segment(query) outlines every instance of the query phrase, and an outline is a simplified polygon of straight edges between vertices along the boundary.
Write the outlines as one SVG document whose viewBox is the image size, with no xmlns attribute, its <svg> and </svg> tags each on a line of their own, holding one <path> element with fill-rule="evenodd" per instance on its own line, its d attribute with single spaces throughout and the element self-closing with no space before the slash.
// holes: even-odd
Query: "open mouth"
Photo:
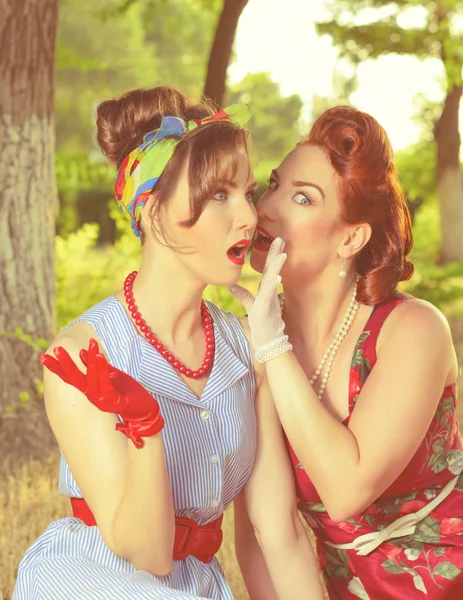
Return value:
<svg viewBox="0 0 463 600">
<path fill-rule="evenodd" d="M 248 250 L 252 241 L 244 239 L 238 242 L 232 246 L 227 250 L 227 255 L 230 261 L 238 265 L 244 265 L 247 250 Z"/>
<path fill-rule="evenodd" d="M 268 232 L 262 227 L 258 226 L 256 230 L 256 236 L 254 240 L 253 246 L 254 250 L 268 252 L 271 244 L 275 238 Z"/>
</svg>

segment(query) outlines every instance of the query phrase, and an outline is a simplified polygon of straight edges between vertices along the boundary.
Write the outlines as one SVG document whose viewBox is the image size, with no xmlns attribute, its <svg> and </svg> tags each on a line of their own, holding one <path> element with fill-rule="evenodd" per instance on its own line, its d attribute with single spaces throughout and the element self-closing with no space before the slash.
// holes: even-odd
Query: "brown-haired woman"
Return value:
<svg viewBox="0 0 463 600">
<path fill-rule="evenodd" d="M 455 413 L 458 366 L 448 324 L 435 306 L 395 290 L 399 282 L 409 278 L 414 270 L 407 257 L 413 243 L 409 213 L 398 180 L 389 139 L 374 117 L 349 107 L 336 107 L 325 112 L 314 124 L 307 139 L 297 146 L 271 175 L 268 189 L 257 204 L 259 219 L 251 264 L 264 274 L 256 300 L 243 288 L 231 288 L 247 308 L 257 359 L 265 363 L 273 398 L 287 438 L 294 469 L 300 508 L 317 537 L 319 557 L 331 599 L 390 600 L 400 598 L 454 599 L 463 597 L 463 448 Z M 272 268 L 273 261 L 285 261 L 283 237 L 287 259 L 281 272 L 285 297 L 277 298 L 278 268 Z"/>
<path fill-rule="evenodd" d="M 280 526 L 288 555 L 288 570 L 271 574 L 281 598 L 294 599 L 286 572 L 305 577 L 311 587 L 311 575 L 304 575 L 304 564 L 313 560 L 300 523 L 297 530 L 292 522 L 294 490 L 290 465 L 271 405 L 262 374 L 255 376 L 249 342 L 237 318 L 201 298 L 207 284 L 236 284 L 257 222 L 252 197 L 255 190 L 247 149 L 247 132 L 243 127 L 250 109 L 242 104 L 217 112 L 205 104 L 194 105 L 174 89 L 158 88 L 149 90 L 135 90 L 99 106 L 97 121 L 99 146 L 118 169 L 116 196 L 143 242 L 141 268 L 127 276 L 122 290 L 97 304 L 68 326 L 43 357 L 46 410 L 61 451 L 60 492 L 71 497 L 74 516 L 54 521 L 27 551 L 19 567 L 14 600 L 137 600 L 158 598 L 232 600 L 232 594 L 215 555 L 222 541 L 222 512 L 240 494 L 252 470 L 256 449 L 255 403 L 261 417 L 258 429 L 276 433 L 264 457 L 259 459 L 255 473 L 265 497 L 270 495 L 263 484 L 278 490 L 263 511 L 281 513 Z M 255 572 L 261 571 L 260 598 L 277 598 L 261 556 Z M 237 514 L 244 514 L 240 532 L 250 527 L 239 499 Z M 259 436 L 259 448 L 268 446 Z M 277 465 L 277 474 L 272 473 L 272 461 Z"/>
</svg>

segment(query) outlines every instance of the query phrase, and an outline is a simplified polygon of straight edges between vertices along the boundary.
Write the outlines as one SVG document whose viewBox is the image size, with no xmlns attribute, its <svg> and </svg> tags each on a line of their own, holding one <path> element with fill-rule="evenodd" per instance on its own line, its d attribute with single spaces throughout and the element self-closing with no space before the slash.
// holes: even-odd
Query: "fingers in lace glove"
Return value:
<svg viewBox="0 0 463 600">
<path fill-rule="evenodd" d="M 233 296 L 239 301 L 240 301 L 243 306 L 248 314 L 252 309 L 255 299 L 253 295 L 250 291 L 243 287 L 237 284 L 228 287 Z"/>
<path fill-rule="evenodd" d="M 287 255 L 282 253 L 285 243 L 281 238 L 276 238 L 272 243 L 265 264 L 261 281 L 259 285 L 257 297 L 269 299 L 267 298 L 281 281 L 279 274 L 286 260 Z M 241 302 L 248 314 L 251 310 L 255 302 L 255 298 L 251 292 L 240 285 L 236 284 L 229 287 L 230 291 L 235 298 Z"/>
<path fill-rule="evenodd" d="M 256 358 L 260 363 L 265 361 L 292 348 L 284 331 L 285 326 L 281 314 L 280 302 L 278 296 L 277 287 L 281 280 L 280 272 L 286 260 L 286 254 L 282 252 L 285 243 L 280 238 L 276 238 L 272 243 L 268 254 L 263 274 L 256 297 L 243 287 L 236 285 L 230 287 L 230 291 L 237 299 L 241 301 L 248 314 L 248 320 L 251 332 L 251 336 Z"/>
<path fill-rule="evenodd" d="M 264 276 L 270 266 L 277 257 L 282 254 L 285 246 L 285 241 L 278 237 L 273 240 L 273 241 L 269 249 L 263 271 L 262 275 Z"/>
</svg>

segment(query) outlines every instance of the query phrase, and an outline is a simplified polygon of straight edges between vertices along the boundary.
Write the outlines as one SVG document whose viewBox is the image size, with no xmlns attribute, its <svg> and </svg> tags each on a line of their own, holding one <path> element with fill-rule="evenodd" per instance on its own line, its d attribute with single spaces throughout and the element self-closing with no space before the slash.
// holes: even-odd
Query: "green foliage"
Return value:
<svg viewBox="0 0 463 600">
<path fill-rule="evenodd" d="M 122 16 L 118 18 L 102 20 L 101 12 L 118 5 L 118 0 L 106 0 L 96 3 L 91 0 L 62 0 L 60 4 L 60 18 L 58 31 L 55 97 L 55 113 L 58 151 L 85 153 L 95 147 L 93 141 L 95 130 L 93 111 L 96 103 L 138 86 L 147 86 L 153 84 L 156 67 L 156 52 L 151 43 L 145 40 L 141 6 L 135 5 Z"/>
<path fill-rule="evenodd" d="M 431 202 L 424 205 L 418 212 L 415 218 L 413 230 L 414 238 L 414 244 L 412 252 L 412 258 L 423 264 L 436 264 L 439 257 L 441 236 L 440 225 L 440 217 L 439 208 L 436 202 Z"/>
<path fill-rule="evenodd" d="M 267 73 L 247 74 L 244 79 L 229 90 L 227 98 L 227 104 L 238 102 L 250 103 L 252 108 L 252 115 L 249 125 L 254 157 L 257 162 L 266 161 L 273 164 L 278 163 L 282 160 L 286 153 L 290 151 L 301 137 L 298 129 L 298 125 L 302 104 L 301 98 L 297 95 L 293 95 L 286 97 L 281 96 L 279 85 L 273 81 Z"/>
<path fill-rule="evenodd" d="M 61 0 L 58 36 L 55 100 L 55 111 L 58 151 L 75 154 L 93 152 L 100 155 L 93 140 L 95 136 L 94 109 L 100 101 L 115 97 L 130 89 L 166 85 L 176 87 L 190 95 L 199 97 L 202 92 L 210 46 L 221 4 L 220 0 L 136 0 L 129 3 L 125 0 L 104 0 L 96 3 L 91 0 Z"/>
<path fill-rule="evenodd" d="M 443 2 L 432 2 L 422 3 L 415 0 L 332 0 L 331 7 L 333 18 L 329 21 L 317 24 L 318 33 L 331 35 L 343 58 L 347 57 L 355 63 L 368 58 L 376 58 L 387 53 L 412 54 L 420 58 L 434 57 L 443 60 L 447 79 L 447 89 L 462 83 L 463 47 L 459 34 L 455 32 L 454 23 L 459 17 L 463 4 L 460 0 L 447 0 Z M 400 18 L 404 10 L 419 7 L 425 12 L 424 26 L 406 28 L 399 26 Z M 373 9 L 377 9 L 374 18 L 369 18 Z"/>
<path fill-rule="evenodd" d="M 115 177 L 115 170 L 108 163 L 94 160 L 86 155 L 78 154 L 57 154 L 55 158 L 55 166 L 58 189 L 73 189 L 77 190 L 88 189 L 112 189 Z"/>
<path fill-rule="evenodd" d="M 88 191 L 101 195 L 105 195 L 109 198 L 113 197 L 113 188 L 115 176 L 115 170 L 108 163 L 93 159 L 87 155 L 65 154 L 57 154 L 55 158 L 55 169 L 60 201 L 60 210 L 57 220 L 57 230 L 60 235 L 66 236 L 71 232 L 76 231 L 85 219 L 85 215 L 78 215 L 77 200 L 82 193 Z M 99 211 L 93 210 L 93 220 Z"/>
<path fill-rule="evenodd" d="M 463 316 L 463 261 L 457 263 L 453 263 L 443 266 L 437 266 L 429 263 L 415 262 L 415 273 L 411 280 L 401 285 L 401 288 L 419 298 L 429 301 L 443 311 L 447 317 L 454 316 Z"/>
<path fill-rule="evenodd" d="M 430 302 L 442 310 L 447 317 L 454 316 L 463 316 L 463 262 L 452 263 L 447 265 L 436 265 L 439 256 L 440 244 L 440 217 L 437 202 L 429 202 L 424 205 L 417 214 L 414 224 L 414 245 L 411 255 L 411 259 L 415 266 L 415 272 L 410 281 L 402 283 L 400 287 L 415 296 Z"/>
<path fill-rule="evenodd" d="M 404 150 L 397 152 L 395 156 L 395 163 L 399 173 L 401 184 L 409 199 L 412 200 L 419 198 L 426 202 L 436 202 L 435 176 L 436 154 L 436 149 L 435 144 L 426 140 L 422 140 Z"/>
<path fill-rule="evenodd" d="M 139 263 L 140 243 L 131 231 L 130 224 L 119 211 L 118 207 L 114 205 L 111 211 L 111 216 L 115 219 L 119 232 L 119 238 L 113 246 L 103 248 L 97 247 L 98 231 L 98 224 L 86 224 L 75 233 L 71 233 L 66 239 L 57 235 L 55 248 L 56 262 L 56 314 L 58 330 L 91 307 L 121 287 L 127 273 L 137 268 Z"/>
<path fill-rule="evenodd" d="M 156 48 L 156 83 L 164 84 L 180 89 L 186 94 L 193 97 L 199 97 L 202 93 L 205 80 L 209 53 L 211 47 L 217 21 L 223 3 L 222 0 L 171 0 L 165 2 L 162 11 L 154 11 L 155 17 L 153 19 L 153 8 L 150 2 L 144 2 L 143 19 L 146 40 Z"/>
</svg>

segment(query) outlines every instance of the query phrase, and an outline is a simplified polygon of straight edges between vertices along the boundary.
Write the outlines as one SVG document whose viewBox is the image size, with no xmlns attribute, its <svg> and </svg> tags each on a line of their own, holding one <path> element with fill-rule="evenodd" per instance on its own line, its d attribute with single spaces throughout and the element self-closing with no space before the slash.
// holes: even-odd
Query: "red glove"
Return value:
<svg viewBox="0 0 463 600">
<path fill-rule="evenodd" d="M 99 351 L 98 342 L 92 338 L 89 343 L 89 350 L 80 350 L 80 358 L 87 368 L 86 374 L 82 373 L 63 346 L 54 348 L 56 358 L 45 354 L 40 357 L 42 365 L 58 376 L 65 382 L 72 385 L 84 394 L 90 402 L 102 411 L 120 415 L 124 422 L 116 424 L 116 430 L 123 432 L 134 444 L 139 449 L 145 444 L 141 438 L 152 436 L 161 431 L 164 425 L 164 420 L 160 412 L 159 405 L 153 396 L 133 378 L 110 365 Z"/>
</svg>

